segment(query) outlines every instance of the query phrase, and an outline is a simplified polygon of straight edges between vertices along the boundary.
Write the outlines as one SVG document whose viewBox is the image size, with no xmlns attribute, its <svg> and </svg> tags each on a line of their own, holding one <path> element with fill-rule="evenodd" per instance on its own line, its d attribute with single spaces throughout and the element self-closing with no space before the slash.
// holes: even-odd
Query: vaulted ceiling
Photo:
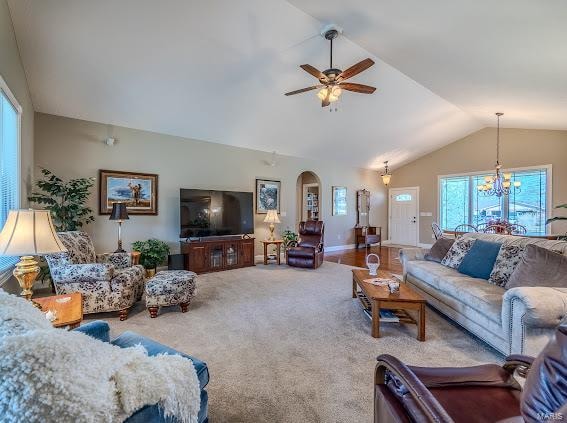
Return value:
<svg viewBox="0 0 567 423">
<path fill-rule="evenodd" d="M 355 166 L 377 168 L 386 159 L 398 166 L 494 122 L 493 112 L 505 111 L 504 127 L 567 129 L 567 52 L 565 48 L 567 7 L 562 0 L 539 2 L 521 0 L 479 1 L 431 0 L 348 0 L 238 0 L 161 0 L 8 0 L 33 103 L 37 111 L 266 151 L 317 159 L 335 160 Z M 344 27 L 344 36 L 335 41 L 335 64 L 343 69 L 369 56 L 377 64 L 352 80 L 378 87 L 374 95 L 344 93 L 335 113 L 321 107 L 315 91 L 287 98 L 282 93 L 314 84 L 314 78 L 297 67 L 305 62 L 324 70 L 328 64 L 328 42 L 318 35 L 323 25 L 332 21 Z"/>
</svg>

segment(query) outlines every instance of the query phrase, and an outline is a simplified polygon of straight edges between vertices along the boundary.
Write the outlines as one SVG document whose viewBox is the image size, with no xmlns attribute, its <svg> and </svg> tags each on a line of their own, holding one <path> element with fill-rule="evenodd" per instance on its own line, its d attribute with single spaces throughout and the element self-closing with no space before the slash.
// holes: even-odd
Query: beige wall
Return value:
<svg viewBox="0 0 567 423">
<path fill-rule="evenodd" d="M 20 192 L 21 206 L 26 207 L 28 194 L 33 172 L 34 130 L 34 111 L 24 70 L 21 61 L 8 6 L 5 0 L 0 0 L 0 74 L 19 103 L 23 110 L 21 125 L 21 161 L 20 165 L 21 173 L 21 187 Z M 0 286 L 11 292 L 19 292 L 17 282 L 12 278 L 3 286 L 2 274 L 0 276 Z"/>
<path fill-rule="evenodd" d="M 27 196 L 33 172 L 34 116 L 34 110 L 28 87 L 25 73 L 22 65 L 8 6 L 6 0 L 0 0 L 0 74 L 23 109 L 21 135 L 21 172 L 22 176 L 21 193 L 22 206 L 27 205 Z"/>
<path fill-rule="evenodd" d="M 420 186 L 420 212 L 433 212 L 433 217 L 420 216 L 420 243 L 432 243 L 431 223 L 438 220 L 438 210 L 437 201 L 438 189 L 437 185 L 438 175 L 442 175 L 490 170 L 494 168 L 496 128 L 485 128 L 412 162 L 393 172 L 391 188 Z M 567 203 L 567 131 L 510 129 L 502 129 L 501 134 L 501 161 L 506 168 L 522 167 L 552 164 L 552 202 L 554 206 L 561 203 Z M 550 229 L 554 232 L 567 231 L 567 226 L 563 223 L 557 223 Z M 561 214 L 554 209 L 554 214 Z"/>
<path fill-rule="evenodd" d="M 299 174 L 307 170 L 312 171 L 321 178 L 324 204 L 322 217 L 326 225 L 326 246 L 353 244 L 353 228 L 356 222 L 355 203 L 357 189 L 366 188 L 372 192 L 373 210 L 372 223 L 385 226 L 386 220 L 386 193 L 377 172 L 340 166 L 340 164 L 282 156 L 277 157 L 277 167 L 268 166 L 272 156 L 268 153 L 119 127 L 37 113 L 35 119 L 35 156 L 37 165 L 48 168 L 59 176 L 69 178 L 97 176 L 98 169 L 104 169 L 147 172 L 159 174 L 159 216 L 133 216 L 123 227 L 124 243 L 128 248 L 132 241 L 154 237 L 167 241 L 176 250 L 179 230 L 179 188 L 194 188 L 255 191 L 255 178 L 273 179 L 282 181 L 281 211 L 287 215 L 281 217 L 282 222 L 277 228 L 278 233 L 287 228 L 295 228 L 297 206 L 296 186 Z M 116 224 L 107 220 L 109 216 L 99 216 L 95 214 L 96 222 L 87 226 L 87 231 L 92 233 L 98 251 L 114 251 L 116 240 Z M 331 188 L 334 184 L 347 186 L 349 191 L 349 208 L 347 216 L 331 216 Z M 255 215 L 256 238 L 263 239 L 267 236 L 267 228 L 263 221 L 264 215 Z M 112 148 L 102 142 L 111 133 L 118 140 Z M 95 189 L 91 198 L 91 205 L 96 213 L 98 195 Z"/>
</svg>

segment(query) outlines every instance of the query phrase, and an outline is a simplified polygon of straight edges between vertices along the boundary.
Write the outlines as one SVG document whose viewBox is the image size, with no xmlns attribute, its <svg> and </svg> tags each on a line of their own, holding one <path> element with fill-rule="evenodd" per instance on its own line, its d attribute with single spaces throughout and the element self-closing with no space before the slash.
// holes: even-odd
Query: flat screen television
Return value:
<svg viewBox="0 0 567 423">
<path fill-rule="evenodd" d="M 249 234 L 254 232 L 253 193 L 249 192 L 221 191 L 192 189 L 180 189 L 180 238 L 199 238 L 211 236 L 217 236 Z"/>
</svg>

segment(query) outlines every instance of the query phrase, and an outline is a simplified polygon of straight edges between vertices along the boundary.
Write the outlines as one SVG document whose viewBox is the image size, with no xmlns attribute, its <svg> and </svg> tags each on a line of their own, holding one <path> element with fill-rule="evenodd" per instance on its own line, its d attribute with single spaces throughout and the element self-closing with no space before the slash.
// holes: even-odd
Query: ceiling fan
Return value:
<svg viewBox="0 0 567 423">
<path fill-rule="evenodd" d="M 322 102 L 320 106 L 325 107 L 338 100 L 343 90 L 367 94 L 372 94 L 377 88 L 361 84 L 346 82 L 345 81 L 371 67 L 375 62 L 369 58 L 365 59 L 343 71 L 333 67 L 333 40 L 339 36 L 339 30 L 332 26 L 321 34 L 330 42 L 330 67 L 322 72 L 308 64 L 300 65 L 301 68 L 318 79 L 320 84 L 305 88 L 285 93 L 286 96 L 294 95 L 321 88 L 317 95 Z"/>
</svg>

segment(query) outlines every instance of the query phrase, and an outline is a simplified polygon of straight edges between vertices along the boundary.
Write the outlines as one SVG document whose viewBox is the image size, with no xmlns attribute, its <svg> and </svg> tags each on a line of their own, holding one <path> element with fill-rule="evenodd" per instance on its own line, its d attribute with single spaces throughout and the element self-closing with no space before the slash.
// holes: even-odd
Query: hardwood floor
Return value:
<svg viewBox="0 0 567 423">
<path fill-rule="evenodd" d="M 324 260 L 359 267 L 366 267 L 366 249 L 361 247 L 359 250 L 353 249 L 330 252 L 325 252 L 325 256 Z M 383 246 L 381 248 L 376 246 L 368 249 L 368 253 L 376 253 L 380 258 L 380 269 L 398 273 L 402 273 L 402 267 L 398 257 L 399 252 L 399 248 Z"/>
</svg>

